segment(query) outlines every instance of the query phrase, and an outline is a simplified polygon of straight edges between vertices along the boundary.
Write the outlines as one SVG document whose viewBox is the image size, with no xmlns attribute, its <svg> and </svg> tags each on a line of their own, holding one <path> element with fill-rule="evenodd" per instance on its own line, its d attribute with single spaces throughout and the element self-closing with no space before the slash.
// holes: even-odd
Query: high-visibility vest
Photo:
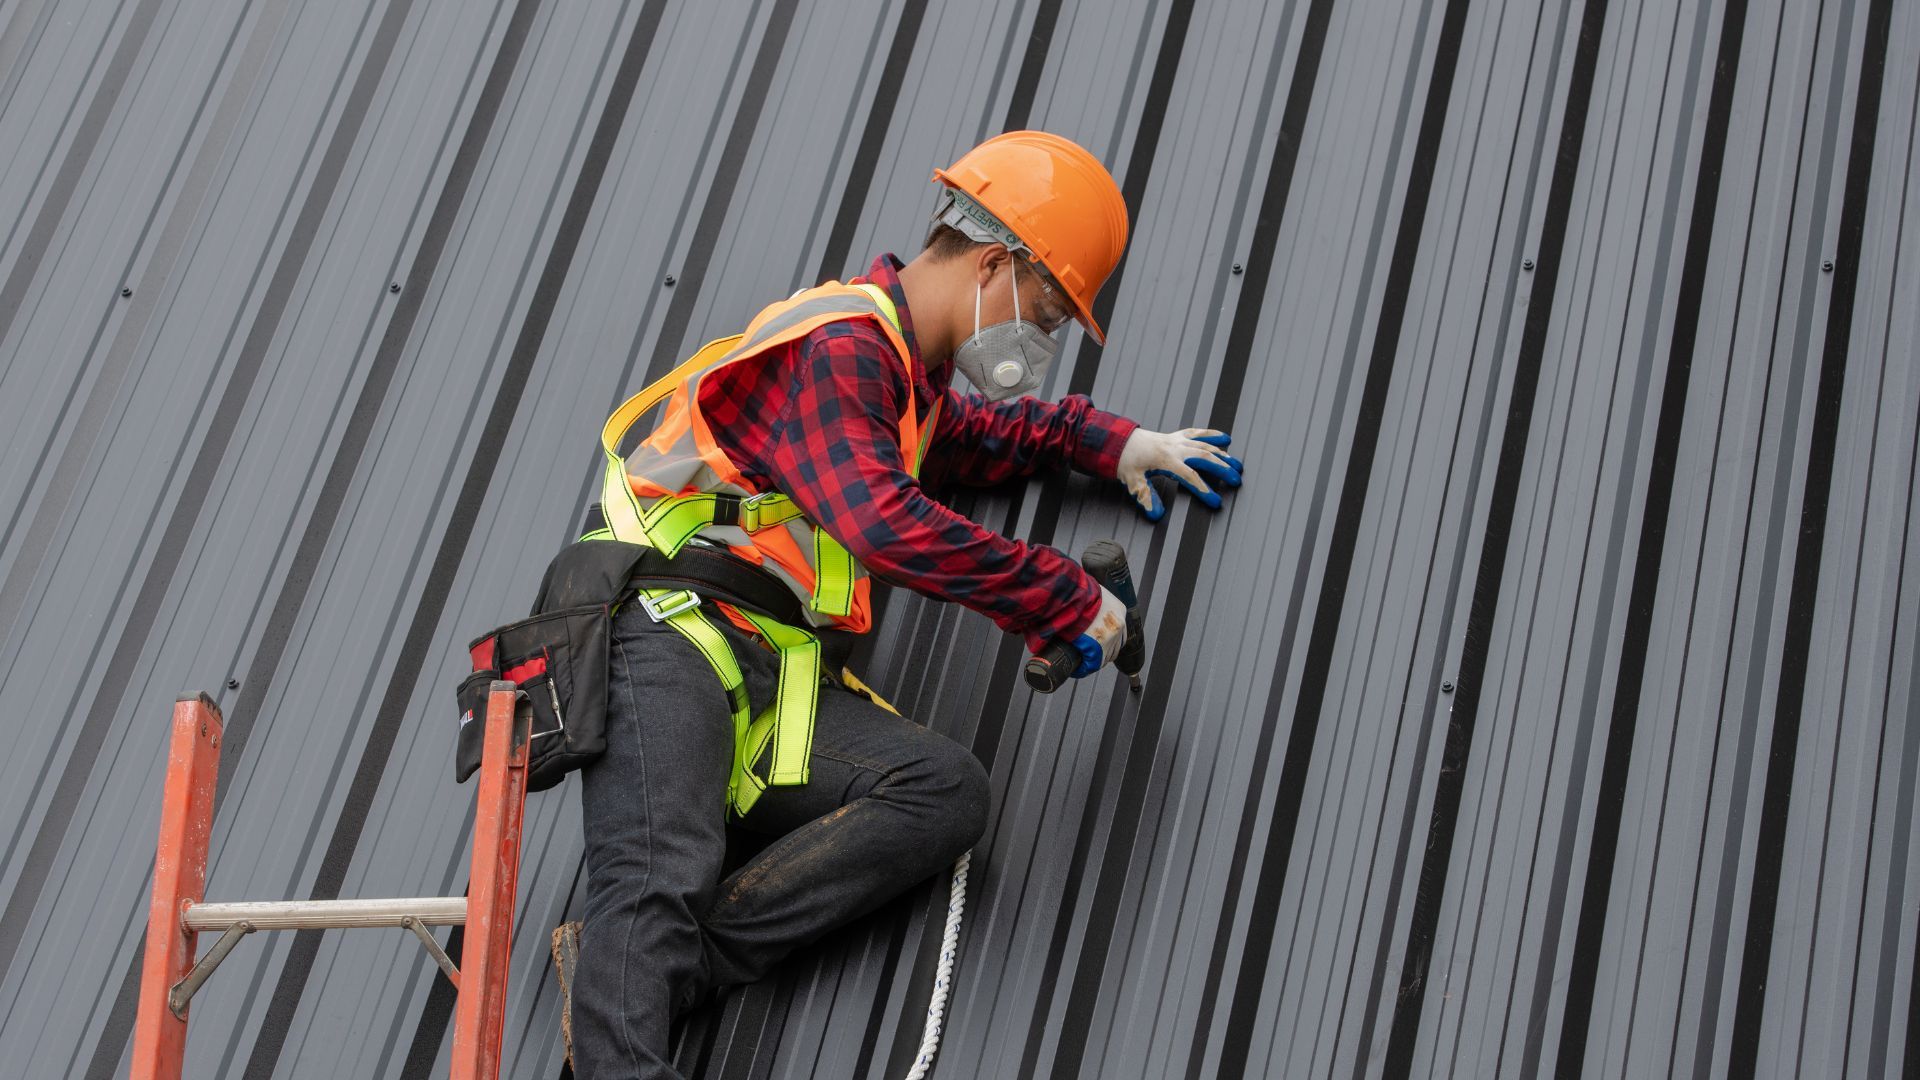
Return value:
<svg viewBox="0 0 1920 1080">
<path fill-rule="evenodd" d="M 602 444 L 606 459 L 602 504 L 613 537 L 652 546 L 671 556 L 696 535 L 765 568 L 796 592 L 812 625 L 864 632 L 871 626 L 870 587 L 866 574 L 840 542 L 808 520 L 787 495 L 753 488 L 714 438 L 698 402 L 702 380 L 723 367 L 764 359 L 768 352 L 835 321 L 869 318 L 883 330 L 912 384 L 912 363 L 891 298 L 879 286 L 829 283 L 764 308 L 743 333 L 709 343 L 669 375 L 624 403 L 603 427 Z M 923 424 L 910 390 L 897 433 L 908 471 L 917 476 L 933 417 Z M 624 459 L 618 450 L 629 428 L 670 393 L 665 412 L 651 434 Z"/>
<path fill-rule="evenodd" d="M 671 557 L 696 537 L 764 568 L 796 593 L 810 627 L 790 627 L 744 609 L 738 612 L 781 656 L 776 704 L 757 718 L 748 718 L 741 672 L 723 638 L 699 611 L 698 597 L 682 590 L 647 589 L 640 594 L 649 611 L 678 630 L 706 656 L 732 698 L 736 739 L 730 803 L 744 815 L 767 785 L 805 784 L 820 670 L 820 643 L 811 628 L 833 628 L 862 633 L 871 627 L 870 584 L 865 571 L 838 540 L 812 523 L 786 494 L 755 489 L 716 441 L 700 406 L 701 381 L 724 366 L 763 361 L 770 352 L 837 320 L 870 319 L 884 332 L 907 376 L 908 396 L 896 435 L 910 475 L 917 475 L 938 414 L 938 401 L 923 421 L 912 395 L 913 363 L 891 297 L 879 286 L 828 283 L 762 309 L 743 333 L 709 343 L 663 378 L 623 403 L 603 426 L 601 441 L 606 463 L 601 495 L 606 527 L 581 539 L 609 538 L 652 547 Z M 619 450 L 629 430 L 664 399 L 667 406 L 651 434 L 626 456 Z M 763 780 L 750 769 L 771 738 L 774 744 L 769 775 Z"/>
</svg>

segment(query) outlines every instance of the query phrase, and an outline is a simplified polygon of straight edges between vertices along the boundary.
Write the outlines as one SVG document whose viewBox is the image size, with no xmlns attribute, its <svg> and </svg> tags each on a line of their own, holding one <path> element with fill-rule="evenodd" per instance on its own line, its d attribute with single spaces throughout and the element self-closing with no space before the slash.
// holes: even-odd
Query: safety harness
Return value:
<svg viewBox="0 0 1920 1080">
<path fill-rule="evenodd" d="M 937 406 L 923 426 L 911 401 L 911 352 L 905 348 L 896 308 L 885 290 L 870 284 L 847 286 L 836 282 L 797 294 L 757 315 L 746 333 L 710 343 L 666 376 L 623 403 L 602 428 L 601 442 L 606 461 L 601 505 L 606 527 L 587 532 L 581 540 L 610 539 L 647 546 L 674 561 L 691 545 L 723 548 L 744 569 L 788 588 L 798 604 L 757 603 L 737 589 L 703 587 L 706 575 L 690 571 L 691 587 L 661 583 L 658 577 L 639 576 L 634 597 L 650 617 L 675 629 L 706 657 L 730 698 L 735 752 L 727 800 L 736 813 L 745 815 L 769 786 L 806 784 L 823 662 L 821 627 L 863 631 L 870 625 L 864 571 L 839 540 L 806 520 L 800 507 L 784 493 L 751 490 L 712 440 L 697 404 L 700 378 L 723 366 L 749 361 L 835 320 L 865 318 L 880 320 L 909 375 L 908 413 L 901 426 L 903 457 L 916 477 L 937 417 Z M 726 638 L 704 610 L 703 596 L 739 627 L 758 635 L 779 657 L 775 702 L 757 717 L 751 716 L 742 670 Z M 668 409 L 652 436 L 629 458 L 619 450 L 631 427 L 671 395 Z M 843 668 L 841 683 L 894 711 Z M 771 743 L 771 759 L 764 778 L 753 767 Z M 785 622 L 775 614 L 786 609 L 796 616 Z"/>
</svg>

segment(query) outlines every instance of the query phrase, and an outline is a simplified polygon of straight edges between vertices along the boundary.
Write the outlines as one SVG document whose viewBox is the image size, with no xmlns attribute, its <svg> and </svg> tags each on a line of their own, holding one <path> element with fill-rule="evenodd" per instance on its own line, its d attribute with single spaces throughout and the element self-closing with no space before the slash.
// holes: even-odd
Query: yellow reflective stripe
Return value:
<svg viewBox="0 0 1920 1080">
<path fill-rule="evenodd" d="M 609 540 L 614 539 L 612 532 L 610 528 L 601 528 L 584 534 L 577 539 L 580 541 L 588 541 Z"/>
<path fill-rule="evenodd" d="M 818 638 L 810 632 L 777 622 L 746 609 L 740 611 L 778 651 L 780 666 L 773 715 L 773 754 L 767 782 L 772 785 L 794 785 L 807 783 L 821 667 L 821 647 Z"/>
<path fill-rule="evenodd" d="M 645 543 L 672 557 L 691 539 L 713 523 L 720 495 L 705 493 L 658 498 L 637 520 L 636 531 Z M 826 531 L 813 526 L 815 580 L 809 605 L 814 611 L 842 618 L 851 614 L 858 568 L 849 551 Z M 804 516 L 794 501 L 782 495 L 765 495 L 742 508 L 741 528 L 750 533 Z"/>
<path fill-rule="evenodd" d="M 717 508 L 722 498 L 737 498 L 719 493 L 699 493 L 664 497 L 654 501 L 640 516 L 638 527 L 647 544 L 660 550 L 671 557 L 691 538 L 714 523 Z M 786 496 L 771 493 L 742 499 L 738 526 L 750 534 L 803 516 L 801 509 Z"/>
<path fill-rule="evenodd" d="M 897 332 L 902 332 L 898 311 L 892 299 L 885 289 L 871 283 L 864 283 L 853 286 L 866 293 L 873 299 L 880 310 Z"/>
<path fill-rule="evenodd" d="M 739 339 L 735 336 L 708 343 L 670 372 L 621 404 L 603 425 L 601 443 L 606 460 L 603 478 L 602 503 L 608 526 L 616 538 L 628 542 L 645 542 L 645 534 L 641 524 L 642 509 L 632 489 L 619 448 L 628 430 L 642 417 L 673 393 L 680 384 L 712 362 L 715 347 L 729 347 Z"/>
<path fill-rule="evenodd" d="M 656 500 L 636 520 L 635 531 L 645 543 L 672 557 L 693 537 L 712 524 L 721 495 L 710 493 L 669 496 Z M 851 614 L 857 569 L 851 554 L 825 530 L 813 527 L 815 582 L 809 606 L 820 613 L 840 617 Z M 798 505 L 784 495 L 770 494 L 757 497 L 742 508 L 740 527 L 750 533 L 804 516 Z"/>
<path fill-rule="evenodd" d="M 854 596 L 854 585 L 857 571 L 854 559 L 844 546 L 824 529 L 815 526 L 813 530 L 815 582 L 809 605 L 814 611 L 843 618 L 851 613 Z"/>
<path fill-rule="evenodd" d="M 609 454 L 617 456 L 619 443 L 627 431 L 634 423 L 673 393 L 681 383 L 712 361 L 711 350 L 724 343 L 738 340 L 739 334 L 707 344 L 670 372 L 624 402 L 609 418 L 603 427 L 601 442 Z"/>
<path fill-rule="evenodd" d="M 752 772 L 752 766 L 765 742 L 773 723 L 771 712 L 764 714 L 749 725 L 744 722 L 744 708 L 736 715 L 735 756 L 728 788 L 728 800 L 737 814 L 744 816 L 750 811 L 768 785 Z"/>
<path fill-rule="evenodd" d="M 608 529 L 615 538 L 632 543 L 644 542 L 645 533 L 641 523 L 641 508 L 628 480 L 623 461 L 615 451 L 608 450 L 603 479 L 602 506 Z"/>
<path fill-rule="evenodd" d="M 744 683 L 744 677 L 730 647 L 717 628 L 712 625 L 695 606 L 672 615 L 665 621 L 689 640 L 706 658 L 730 694 Z M 652 600 L 656 606 L 665 607 L 669 600 L 681 597 L 690 591 L 664 588 L 637 589 L 638 594 Z"/>
<path fill-rule="evenodd" d="M 730 790 L 729 800 L 737 815 L 744 817 L 752 808 L 766 788 L 750 772 L 736 773 L 736 786 Z"/>
<path fill-rule="evenodd" d="M 712 524 L 719 495 L 709 493 L 666 497 L 656 500 L 641 516 L 640 527 L 647 543 L 672 558 L 691 537 Z"/>
<path fill-rule="evenodd" d="M 912 456 L 908 463 L 908 472 L 917 478 L 939 416 L 942 404 L 941 399 L 936 399 L 930 409 L 928 418 L 922 429 L 917 447 L 909 448 Z M 903 333 L 896 306 L 886 290 L 876 285 L 864 283 L 854 286 L 870 296 L 897 332 Z"/>
<path fill-rule="evenodd" d="M 824 316 L 851 317 L 866 315 L 879 315 L 890 318 L 897 332 L 898 319 L 890 300 L 881 291 L 876 302 L 875 294 L 863 286 L 854 286 L 865 294 L 857 297 L 840 291 L 840 286 L 821 286 L 831 291 L 804 290 L 780 306 L 781 310 L 770 315 L 764 310 L 750 323 L 742 340 L 721 362 L 751 353 L 792 332 L 795 328 Z M 816 292 L 813 296 L 802 299 L 800 294 Z M 765 322 L 757 321 L 764 316 Z"/>
<path fill-rule="evenodd" d="M 781 524 L 804 516 L 802 509 L 787 496 L 775 493 L 768 493 L 748 499 L 741 509 L 742 518 L 741 526 L 745 531 L 752 533 L 771 526 Z"/>
<path fill-rule="evenodd" d="M 730 800 L 736 812 L 742 816 L 747 814 L 768 786 L 751 770 L 764 751 L 775 727 L 776 711 L 770 708 L 756 718 L 748 728 L 745 737 L 737 745 L 737 755 L 734 775 L 730 788 Z"/>
<path fill-rule="evenodd" d="M 729 644 L 717 627 L 694 606 L 669 617 L 666 622 L 685 637 L 707 659 L 729 695 L 734 729 L 735 760 L 728 798 L 738 813 L 745 814 L 768 785 L 802 785 L 808 781 L 811 747 L 821 669 L 821 646 L 817 636 L 744 609 L 740 611 L 778 652 L 780 666 L 774 705 L 751 723 L 742 672 Z M 637 590 L 640 594 L 663 608 L 687 591 L 661 588 Z M 770 737 L 773 744 L 772 763 L 764 782 L 751 769 Z"/>
<path fill-rule="evenodd" d="M 921 432 L 918 444 L 913 451 L 913 457 L 910 463 L 910 474 L 918 478 L 939 419 L 944 401 L 936 398 L 930 409 L 927 421 Z"/>
<path fill-rule="evenodd" d="M 734 733 L 734 763 L 729 784 L 728 799 L 742 815 L 746 813 L 765 786 L 752 776 L 749 766 L 753 758 L 745 753 L 750 738 L 749 731 L 750 710 L 742 672 L 729 644 L 719 630 L 694 606 L 671 616 L 665 621 L 690 642 L 707 660 L 728 693 Z M 687 591 L 660 588 L 637 591 L 661 607 Z"/>
</svg>

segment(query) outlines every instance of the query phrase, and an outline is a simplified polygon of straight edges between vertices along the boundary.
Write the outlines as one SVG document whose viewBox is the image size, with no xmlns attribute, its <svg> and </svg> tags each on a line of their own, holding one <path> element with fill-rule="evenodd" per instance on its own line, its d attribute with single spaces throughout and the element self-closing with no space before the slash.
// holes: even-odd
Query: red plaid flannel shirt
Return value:
<svg viewBox="0 0 1920 1080">
<path fill-rule="evenodd" d="M 955 512 L 925 493 L 949 483 L 984 487 L 1066 465 L 1101 478 L 1115 477 L 1122 447 L 1136 424 L 1098 409 L 1082 394 L 1051 403 L 1028 397 L 996 404 L 951 388 L 952 364 L 930 372 L 921 361 L 894 255 L 882 254 L 861 279 L 889 290 L 914 362 L 913 395 L 923 418 L 937 399 L 943 406 L 918 482 L 908 472 L 896 439 L 908 382 L 883 331 L 865 319 L 835 322 L 769 354 L 764 363 L 727 367 L 702 382 L 701 405 L 719 444 L 753 486 L 785 493 L 852 553 L 874 577 L 979 611 L 1038 651 L 1049 639 L 1073 639 L 1091 622 L 1100 604 L 1098 587 L 1070 557 L 1056 548 L 1008 539 Z"/>
</svg>

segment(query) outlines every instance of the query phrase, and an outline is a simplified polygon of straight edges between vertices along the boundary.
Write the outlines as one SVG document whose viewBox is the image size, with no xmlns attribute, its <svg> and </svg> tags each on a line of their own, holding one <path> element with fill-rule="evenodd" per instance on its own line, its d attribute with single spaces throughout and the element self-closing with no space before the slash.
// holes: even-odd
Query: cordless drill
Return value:
<svg viewBox="0 0 1920 1080">
<path fill-rule="evenodd" d="M 1115 541 L 1103 540 L 1089 544 L 1080 561 L 1086 572 L 1122 602 L 1127 609 L 1125 642 L 1113 660 L 1114 666 L 1129 678 L 1131 690 L 1137 693 L 1142 689 L 1141 673 L 1145 660 L 1144 627 L 1124 550 Z M 1069 642 L 1055 641 L 1027 661 L 1025 679 L 1033 689 L 1047 693 L 1054 692 L 1070 678 L 1081 662 L 1081 653 Z"/>
</svg>

